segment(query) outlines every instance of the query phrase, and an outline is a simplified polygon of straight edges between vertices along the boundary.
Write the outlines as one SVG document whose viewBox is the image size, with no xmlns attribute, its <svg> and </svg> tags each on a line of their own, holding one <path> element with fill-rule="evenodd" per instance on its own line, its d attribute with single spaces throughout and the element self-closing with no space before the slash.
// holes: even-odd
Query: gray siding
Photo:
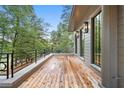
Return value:
<svg viewBox="0 0 124 93">
<path fill-rule="evenodd" d="M 77 53 L 80 57 L 80 38 L 78 36 L 77 41 Z"/>
<path fill-rule="evenodd" d="M 84 48 L 84 53 L 85 63 L 86 61 L 89 65 L 91 62 L 91 30 L 89 29 L 88 33 L 85 34 Z M 90 25 L 90 24 L 89 23 L 89 25 Z"/>
<path fill-rule="evenodd" d="M 90 64 L 91 62 L 91 30 L 89 29 L 88 33 L 85 33 L 85 37 L 84 41 L 85 39 L 84 44 L 84 54 L 83 52 L 84 56 L 84 59 L 86 63 Z M 77 40 L 77 55 L 81 56 L 80 55 L 80 51 L 81 53 L 80 48 L 81 48 L 80 45 L 80 36 Z M 90 26 L 90 23 L 89 24 Z"/>
<path fill-rule="evenodd" d="M 119 79 L 119 83 L 118 81 L 119 87 L 124 87 L 124 6 L 119 6 L 118 9 L 118 68 L 119 76 L 123 77 L 121 78 L 123 79 Z"/>
<path fill-rule="evenodd" d="M 89 31 L 89 32 L 85 34 L 84 48 L 84 54 L 83 52 L 84 56 L 85 62 L 89 64 L 91 63 L 91 37 L 90 39 L 91 35 L 90 32 L 92 31 Z M 77 41 L 77 55 L 81 56 L 80 55 L 80 51 L 81 53 L 80 48 L 81 48 L 80 45 L 80 38 L 78 38 Z"/>
</svg>

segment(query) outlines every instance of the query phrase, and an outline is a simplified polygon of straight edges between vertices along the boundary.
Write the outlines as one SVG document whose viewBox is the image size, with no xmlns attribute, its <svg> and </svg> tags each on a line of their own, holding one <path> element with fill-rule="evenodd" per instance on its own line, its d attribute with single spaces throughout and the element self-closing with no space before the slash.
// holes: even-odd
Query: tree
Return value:
<svg viewBox="0 0 124 93">
<path fill-rule="evenodd" d="M 9 35 L 10 34 L 9 29 L 8 27 L 10 22 L 9 23 L 9 19 L 7 13 L 4 11 L 0 11 L 1 12 L 0 15 L 0 52 L 2 53 L 8 51 L 9 51 L 10 44 Z"/>
<path fill-rule="evenodd" d="M 59 52 L 68 53 L 73 52 L 73 45 L 72 38 L 69 37 L 72 37 L 72 33 L 68 32 L 69 16 L 70 18 L 71 10 L 71 6 L 64 6 L 63 11 L 63 13 L 61 17 L 62 22 L 59 23 L 57 29 L 57 31 L 53 31 L 51 34 L 51 42 L 52 42 L 54 46 L 53 45 L 54 49 L 53 48 L 54 52 L 58 52 L 61 53 Z"/>
<path fill-rule="evenodd" d="M 18 6 L 12 5 L 14 6 L 1 6 L 0 17 L 1 22 L 0 25 L 0 34 L 2 37 L 0 38 L 2 38 L 0 42 L 1 42 L 2 46 L 1 48 L 4 53 L 6 49 L 7 52 L 11 52 L 14 53 L 16 57 L 20 57 L 20 59 L 27 58 L 32 58 L 30 57 L 34 56 L 34 50 L 38 50 L 38 53 L 42 52 L 46 45 L 46 40 L 44 39 L 45 33 L 44 28 L 45 30 L 44 21 L 36 16 L 34 10 L 32 6 L 24 6 L 22 5 Z M 9 51 L 8 50 L 7 48 L 9 48 Z M 4 46 L 7 45 L 7 47 Z M 6 39 L 6 43 L 5 41 Z"/>
</svg>

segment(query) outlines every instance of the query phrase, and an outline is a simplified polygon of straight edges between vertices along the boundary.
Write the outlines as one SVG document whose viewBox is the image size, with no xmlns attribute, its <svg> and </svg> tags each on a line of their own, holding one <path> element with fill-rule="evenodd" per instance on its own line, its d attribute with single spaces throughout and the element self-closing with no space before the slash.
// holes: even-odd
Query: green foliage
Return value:
<svg viewBox="0 0 124 93">
<path fill-rule="evenodd" d="M 10 34 L 8 26 L 9 26 L 9 19 L 7 13 L 3 11 L 4 12 L 0 11 L 1 12 L 0 15 L 0 52 L 6 52 L 7 49 L 8 51 L 10 46 L 11 47 L 9 43 L 8 45 L 9 41 L 7 41 L 7 38 L 9 38 L 8 35 Z"/>
<path fill-rule="evenodd" d="M 59 52 L 64 53 L 69 53 L 73 52 L 73 44 L 72 33 L 68 32 L 68 29 L 69 17 L 71 13 L 71 6 L 64 6 L 63 11 L 63 13 L 61 17 L 62 21 L 63 22 L 60 22 L 57 28 L 57 31 L 53 31 L 51 34 L 51 39 L 53 50 L 53 52 L 61 53 Z"/>
<path fill-rule="evenodd" d="M 30 57 L 34 54 L 34 50 L 38 50 L 38 53 L 42 53 L 44 49 L 45 47 L 46 49 L 46 43 L 47 41 L 43 38 L 45 34 L 44 30 L 45 28 L 45 26 L 43 26 L 44 22 L 36 16 L 32 6 L 27 6 L 29 5 L 24 6 L 20 5 L 21 6 L 17 6 L 13 5 L 14 6 L 0 6 L 1 10 L 0 11 L 0 44 L 1 50 L 0 52 L 12 52 L 14 53 L 21 58 Z"/>
<path fill-rule="evenodd" d="M 18 56 L 22 59 L 27 57 L 28 58 L 32 58 L 33 55 L 34 57 L 34 51 L 37 50 L 39 54 L 51 52 L 64 52 L 68 53 L 73 52 L 73 39 L 69 37 L 72 37 L 72 33 L 68 32 L 68 25 L 71 8 L 71 6 L 64 6 L 63 11 L 62 17 L 61 18 L 62 20 L 63 21 L 58 24 L 57 31 L 55 31 L 51 32 L 51 37 L 50 41 L 47 37 L 47 31 L 50 24 L 46 23 L 41 19 L 38 18 L 35 14 L 33 7 L 28 5 L 24 6 L 22 5 L 18 6 L 12 5 L 14 6 L 10 6 L 6 5 L 8 6 L 0 6 L 0 46 L 0 52 L 12 52 Z"/>
</svg>

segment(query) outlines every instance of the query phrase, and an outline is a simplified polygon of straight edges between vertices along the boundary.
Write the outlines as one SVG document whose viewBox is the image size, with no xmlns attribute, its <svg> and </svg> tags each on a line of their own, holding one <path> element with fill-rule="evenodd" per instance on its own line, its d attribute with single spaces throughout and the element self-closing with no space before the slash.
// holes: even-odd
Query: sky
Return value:
<svg viewBox="0 0 124 93">
<path fill-rule="evenodd" d="M 36 15 L 41 18 L 45 20 L 44 21 L 52 25 L 49 30 L 50 31 L 56 30 L 57 28 L 57 26 L 61 20 L 60 18 L 62 13 L 63 7 L 62 5 L 35 5 L 32 7 L 34 7 Z"/>
</svg>

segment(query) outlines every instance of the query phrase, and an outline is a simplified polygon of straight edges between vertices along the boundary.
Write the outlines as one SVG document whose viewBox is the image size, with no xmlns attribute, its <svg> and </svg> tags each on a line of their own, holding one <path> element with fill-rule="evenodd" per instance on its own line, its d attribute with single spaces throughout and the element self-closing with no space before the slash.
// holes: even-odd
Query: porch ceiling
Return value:
<svg viewBox="0 0 124 93">
<path fill-rule="evenodd" d="M 75 31 L 79 29 L 84 21 L 88 20 L 90 16 L 91 16 L 94 11 L 96 11 L 96 9 L 100 6 L 96 5 L 77 5 L 73 6 L 73 7 L 70 18 L 69 23 L 69 31 Z"/>
</svg>

